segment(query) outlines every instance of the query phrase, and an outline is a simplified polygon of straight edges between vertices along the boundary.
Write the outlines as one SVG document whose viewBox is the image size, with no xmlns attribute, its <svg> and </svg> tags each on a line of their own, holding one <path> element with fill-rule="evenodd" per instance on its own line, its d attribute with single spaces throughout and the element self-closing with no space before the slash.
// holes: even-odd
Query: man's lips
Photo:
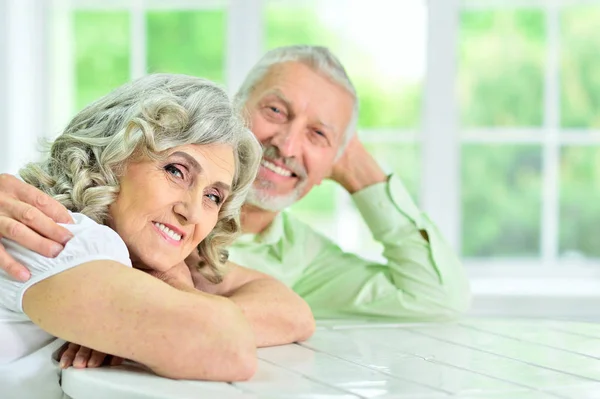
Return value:
<svg viewBox="0 0 600 399">
<path fill-rule="evenodd" d="M 287 178 L 292 177 L 297 177 L 297 174 L 288 168 L 282 165 L 280 162 L 263 159 L 261 162 L 261 166 L 274 174 Z"/>
</svg>

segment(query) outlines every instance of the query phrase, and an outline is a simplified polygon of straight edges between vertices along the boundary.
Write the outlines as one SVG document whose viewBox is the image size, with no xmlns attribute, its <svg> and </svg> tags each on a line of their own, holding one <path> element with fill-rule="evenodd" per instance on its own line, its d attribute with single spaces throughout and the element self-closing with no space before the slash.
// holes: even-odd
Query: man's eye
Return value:
<svg viewBox="0 0 600 399">
<path fill-rule="evenodd" d="M 165 166 L 165 170 L 170 174 L 174 176 L 179 178 L 183 178 L 183 173 L 179 168 L 172 164 Z"/>
<path fill-rule="evenodd" d="M 325 137 L 326 137 L 325 133 L 319 130 L 315 130 L 315 133 L 320 136 Z"/>
<path fill-rule="evenodd" d="M 278 108 L 274 106 L 270 106 L 269 109 L 273 112 L 279 114 L 281 114 L 281 110 Z"/>
</svg>

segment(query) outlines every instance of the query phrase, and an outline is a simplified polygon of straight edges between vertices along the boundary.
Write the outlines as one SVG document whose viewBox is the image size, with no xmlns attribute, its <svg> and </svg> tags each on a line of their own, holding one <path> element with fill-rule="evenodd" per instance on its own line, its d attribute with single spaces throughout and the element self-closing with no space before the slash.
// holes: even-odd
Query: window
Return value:
<svg viewBox="0 0 600 399">
<path fill-rule="evenodd" d="M 498 257 L 539 258 L 541 247 L 542 171 L 542 151 L 544 107 L 544 71 L 546 48 L 546 21 L 543 9 L 505 9 L 461 10 L 459 36 L 458 98 L 460 113 L 460 129 L 468 138 L 462 140 L 461 169 L 462 256 L 483 258 Z M 532 129 L 535 143 L 521 141 L 520 129 Z M 510 140 L 511 133 L 518 141 Z"/>
<path fill-rule="evenodd" d="M 579 1 L 565 0 L 446 0 L 442 1 L 330 0 L 73 0 L 54 2 L 46 18 L 52 27 L 49 34 L 24 35 L 32 25 L 39 31 L 38 15 L 22 11 L 10 17 L 11 23 L 0 27 L 0 40 L 6 35 L 27 38 L 21 45 L 29 49 L 52 48 L 31 60 L 7 41 L 11 62 L 0 66 L 5 78 L 0 87 L 7 87 L 7 98 L 19 96 L 20 102 L 8 102 L 6 130 L 27 129 L 32 138 L 47 121 L 55 133 L 76 110 L 124 82 L 148 72 L 170 72 L 200 75 L 224 84 L 233 94 L 248 70 L 266 50 L 285 44 L 315 44 L 329 46 L 344 64 L 357 89 L 361 105 L 358 135 L 388 173 L 398 173 L 418 203 L 427 211 L 456 248 L 475 275 L 542 276 L 553 271 L 569 276 L 589 271 L 600 255 L 596 237 L 600 235 L 600 207 L 595 205 L 600 192 L 600 37 L 595 33 L 600 20 L 600 0 Z M 326 181 L 291 210 L 340 243 L 343 248 L 377 259 L 380 252 L 344 190 Z M 36 145 L 7 140 L 6 148 L 19 150 Z M 33 112 L 37 116 L 22 127 L 16 119 Z M 23 158 L 7 158 L 12 168 Z M 25 8 L 36 2 L 13 3 Z M 16 152 L 0 149 L 0 155 Z"/>
<path fill-rule="evenodd" d="M 497 2 L 464 0 L 460 16 L 458 99 L 460 106 L 462 215 L 462 253 L 465 258 L 477 258 L 476 265 L 485 266 L 485 258 L 528 259 L 531 265 L 558 266 L 565 263 L 575 267 L 597 258 L 600 253 L 593 238 L 599 230 L 596 226 L 600 211 L 593 199 L 598 192 L 597 137 L 594 131 L 599 124 L 600 98 L 598 91 L 600 80 L 597 70 L 600 65 L 599 42 L 593 28 L 600 20 L 600 4 L 575 5 L 571 2 L 536 2 L 530 5 L 515 1 Z"/>
<path fill-rule="evenodd" d="M 144 35 L 134 40 L 132 32 L 132 20 L 135 12 L 120 8 L 113 10 L 92 10 L 75 8 L 73 13 L 76 67 L 76 108 L 80 108 L 131 79 L 132 67 L 133 46 L 146 49 L 145 59 L 137 60 L 144 65 L 143 69 L 148 72 L 163 72 L 189 74 L 203 77 L 224 84 L 225 39 L 226 15 L 222 8 L 199 10 L 177 10 L 149 9 L 144 12 L 139 11 L 145 27 Z"/>
</svg>

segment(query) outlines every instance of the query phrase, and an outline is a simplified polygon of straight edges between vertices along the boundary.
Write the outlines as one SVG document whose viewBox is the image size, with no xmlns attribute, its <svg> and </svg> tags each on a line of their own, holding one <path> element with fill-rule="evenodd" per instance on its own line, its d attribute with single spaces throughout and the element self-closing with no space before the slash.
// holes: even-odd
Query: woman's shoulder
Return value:
<svg viewBox="0 0 600 399">
<path fill-rule="evenodd" d="M 107 226 L 98 223 L 89 217 L 81 213 L 69 212 L 74 222 L 70 224 L 59 224 L 62 226 L 70 230 L 74 234 L 87 230 L 92 229 L 100 231 L 104 231 L 105 229 L 107 235 L 111 235 L 111 232 L 117 234 Z"/>
<path fill-rule="evenodd" d="M 26 282 L 19 282 L 11 278 L 4 272 L 0 270 L 0 305 L 17 312 L 22 312 L 21 299 L 26 289 L 38 282 L 69 269 L 93 261 L 106 260 L 115 261 L 131 268 L 131 263 L 126 245 L 116 232 L 106 226 L 99 224 L 83 214 L 72 213 L 74 223 L 62 225 L 73 233 L 73 237 L 68 241 L 61 252 L 55 258 L 48 258 L 38 254 L 13 241 L 5 239 L 0 239 L 0 243 L 4 246 L 8 254 L 20 263 L 26 266 L 31 272 L 31 278 Z"/>
<path fill-rule="evenodd" d="M 110 256 L 111 260 L 115 260 L 130 266 L 129 255 L 128 251 L 124 242 L 118 234 L 109 227 L 98 223 L 84 214 L 78 213 L 71 213 L 73 220 L 73 224 L 60 224 L 73 233 L 73 238 L 66 244 L 63 250 L 56 259 L 69 259 L 86 255 L 94 257 Z"/>
</svg>

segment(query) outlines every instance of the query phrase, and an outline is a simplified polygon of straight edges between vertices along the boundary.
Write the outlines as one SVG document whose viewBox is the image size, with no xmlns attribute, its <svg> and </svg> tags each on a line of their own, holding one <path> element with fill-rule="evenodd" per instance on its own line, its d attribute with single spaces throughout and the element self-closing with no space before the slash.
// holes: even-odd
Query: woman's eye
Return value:
<svg viewBox="0 0 600 399">
<path fill-rule="evenodd" d="M 317 130 L 315 130 L 315 133 L 320 136 L 325 137 L 326 137 L 325 133 L 321 131 Z"/>
<path fill-rule="evenodd" d="M 174 165 L 170 164 L 165 167 L 165 170 L 170 174 L 174 176 L 180 178 L 184 178 L 183 173 L 179 168 Z"/>
<path fill-rule="evenodd" d="M 217 205 L 220 205 L 222 200 L 221 201 L 221 197 L 215 194 L 207 194 L 207 197 Z"/>
<path fill-rule="evenodd" d="M 269 109 L 273 112 L 279 114 L 281 113 L 281 110 L 278 108 L 274 106 L 270 106 Z"/>
</svg>

